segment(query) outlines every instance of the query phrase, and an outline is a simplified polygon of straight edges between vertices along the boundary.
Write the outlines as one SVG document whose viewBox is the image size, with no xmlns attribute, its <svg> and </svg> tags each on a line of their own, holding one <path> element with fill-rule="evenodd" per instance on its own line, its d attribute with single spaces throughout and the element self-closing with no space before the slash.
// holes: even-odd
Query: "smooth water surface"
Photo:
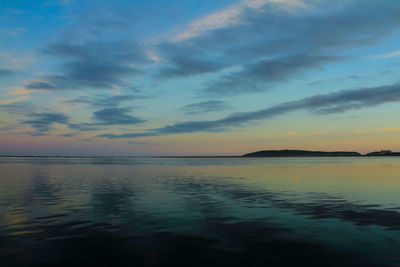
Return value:
<svg viewBox="0 0 400 267">
<path fill-rule="evenodd" d="M 0 266 L 195 266 L 400 266 L 400 158 L 196 158 L 0 158 Z"/>
</svg>

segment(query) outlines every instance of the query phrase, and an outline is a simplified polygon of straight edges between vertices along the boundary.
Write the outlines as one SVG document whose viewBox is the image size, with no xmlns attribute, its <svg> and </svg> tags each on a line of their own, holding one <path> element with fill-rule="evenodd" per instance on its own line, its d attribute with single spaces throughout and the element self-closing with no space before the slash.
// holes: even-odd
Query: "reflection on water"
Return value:
<svg viewBox="0 0 400 267">
<path fill-rule="evenodd" d="M 268 266 L 397 266 L 400 262 L 400 158 L 323 158 L 255 159 L 227 158 L 211 159 L 77 158 L 0 158 L 0 266 L 86 265 L 113 266 L 117 265 L 158 266 Z"/>
</svg>

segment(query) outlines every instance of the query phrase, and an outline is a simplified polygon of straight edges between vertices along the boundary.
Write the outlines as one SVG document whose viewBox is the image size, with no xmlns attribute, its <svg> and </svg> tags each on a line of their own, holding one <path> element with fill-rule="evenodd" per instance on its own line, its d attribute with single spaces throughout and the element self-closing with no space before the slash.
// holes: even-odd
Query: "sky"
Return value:
<svg viewBox="0 0 400 267">
<path fill-rule="evenodd" d="M 396 0 L 241 0 L 152 0 L 117 0 L 111 1 L 79 0 L 0 0 L 0 155 L 65 155 L 128 156 L 173 155 L 237 155 L 265 149 L 295 149 L 368 152 L 385 149 L 400 151 L 400 13 L 400 2 Z"/>
</svg>

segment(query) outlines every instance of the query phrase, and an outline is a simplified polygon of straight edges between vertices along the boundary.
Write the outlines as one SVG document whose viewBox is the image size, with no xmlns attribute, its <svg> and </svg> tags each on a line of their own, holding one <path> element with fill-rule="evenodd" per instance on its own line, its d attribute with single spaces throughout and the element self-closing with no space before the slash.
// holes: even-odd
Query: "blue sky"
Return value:
<svg viewBox="0 0 400 267">
<path fill-rule="evenodd" d="M 3 1 L 0 5 L 0 154 L 99 155 L 234 155 L 262 149 L 284 149 L 356 150 L 362 152 L 379 149 L 400 150 L 398 117 L 400 96 L 399 70 L 400 62 L 400 5 L 399 1 L 353 0 L 325 1 L 321 0 L 169 1 L 90 1 L 62 0 L 36 1 Z"/>
</svg>

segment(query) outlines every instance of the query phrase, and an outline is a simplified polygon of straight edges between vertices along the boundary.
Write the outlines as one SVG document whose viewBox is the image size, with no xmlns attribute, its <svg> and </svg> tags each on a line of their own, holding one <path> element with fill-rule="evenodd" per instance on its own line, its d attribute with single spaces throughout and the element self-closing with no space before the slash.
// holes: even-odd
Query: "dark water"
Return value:
<svg viewBox="0 0 400 267">
<path fill-rule="evenodd" d="M 261 159 L 176 159 L 96 158 L 74 159 L 52 158 L 0 158 L 0 266 L 217 266 L 400 266 L 400 158 L 323 158 Z"/>
</svg>

